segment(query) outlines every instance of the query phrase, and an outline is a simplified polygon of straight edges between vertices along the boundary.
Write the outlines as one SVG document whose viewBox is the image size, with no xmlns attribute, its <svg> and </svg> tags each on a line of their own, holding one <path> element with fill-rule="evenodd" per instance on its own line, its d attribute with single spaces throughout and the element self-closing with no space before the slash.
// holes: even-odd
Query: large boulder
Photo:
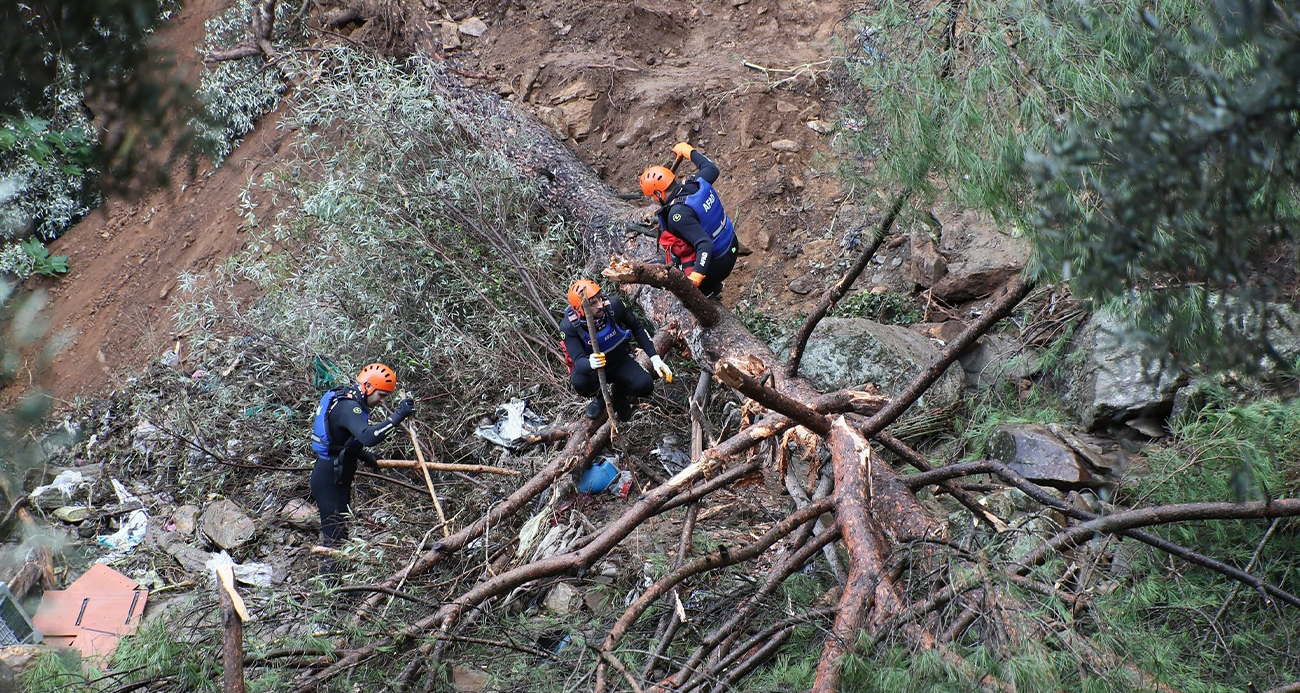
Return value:
<svg viewBox="0 0 1300 693">
<path fill-rule="evenodd" d="M 939 349 L 932 341 L 904 327 L 882 324 L 859 318 L 827 318 L 822 321 L 810 337 L 801 362 L 800 372 L 819 388 L 828 391 L 874 382 L 885 394 L 896 395 L 935 359 Z M 946 406 L 957 401 L 961 393 L 964 373 L 959 365 L 951 366 L 920 400 L 921 407 L 932 408 Z"/>
<path fill-rule="evenodd" d="M 1081 489 L 1098 485 L 1099 480 L 1094 477 L 1074 449 L 1044 426 L 1033 424 L 1008 424 L 999 427 L 989 440 L 989 454 L 1031 481 L 1065 490 Z"/>
<path fill-rule="evenodd" d="M 1029 242 L 1004 232 L 989 214 L 973 210 L 961 210 L 946 205 L 934 210 L 934 215 L 941 225 L 941 231 L 939 251 L 947 261 L 946 272 L 931 288 L 934 296 L 950 303 L 964 301 L 988 296 L 1018 273 L 1026 265 L 1030 252 Z"/>
<path fill-rule="evenodd" d="M 256 530 L 256 524 L 239 506 L 229 499 L 222 499 L 212 503 L 204 510 L 201 523 L 203 533 L 213 544 L 222 549 L 231 550 L 241 546 L 251 539 Z"/>
<path fill-rule="evenodd" d="M 966 385 L 973 387 L 988 387 L 1011 380 L 1017 381 L 1031 377 L 1039 371 L 1039 356 L 1036 350 L 1021 344 L 1017 340 L 994 334 L 987 334 L 982 337 L 977 345 L 958 358 L 966 374 Z"/>
<path fill-rule="evenodd" d="M 1075 334 L 1070 345 L 1072 356 L 1067 374 L 1066 401 L 1084 426 L 1091 429 L 1110 423 L 1118 423 L 1145 415 L 1164 416 L 1172 405 L 1174 393 L 1181 383 L 1179 371 L 1171 365 L 1151 361 L 1125 321 L 1108 313 L 1099 311 L 1090 316 Z"/>
</svg>

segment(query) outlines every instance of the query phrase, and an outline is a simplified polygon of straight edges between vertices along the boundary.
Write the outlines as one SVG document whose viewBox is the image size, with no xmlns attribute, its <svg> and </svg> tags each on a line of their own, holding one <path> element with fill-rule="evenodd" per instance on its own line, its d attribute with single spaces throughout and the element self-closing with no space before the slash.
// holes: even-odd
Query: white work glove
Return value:
<svg viewBox="0 0 1300 693">
<path fill-rule="evenodd" d="M 656 374 L 670 384 L 673 379 L 673 375 L 670 369 L 659 355 L 653 355 L 650 360 L 653 368 Z"/>
<path fill-rule="evenodd" d="M 591 368 L 596 369 L 605 367 L 606 363 L 606 355 L 602 352 L 593 352 L 589 357 L 589 364 Z"/>
</svg>

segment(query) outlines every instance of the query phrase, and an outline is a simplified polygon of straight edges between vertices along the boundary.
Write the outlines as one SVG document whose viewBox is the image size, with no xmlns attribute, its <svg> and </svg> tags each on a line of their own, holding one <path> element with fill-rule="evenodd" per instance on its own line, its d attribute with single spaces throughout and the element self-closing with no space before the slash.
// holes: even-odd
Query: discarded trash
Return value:
<svg viewBox="0 0 1300 693">
<path fill-rule="evenodd" d="M 515 399 L 506 404 L 499 405 L 496 411 L 497 421 L 490 425 L 481 426 L 476 429 L 476 434 L 495 444 L 509 448 L 515 447 L 521 438 L 539 431 L 547 426 L 547 421 L 538 414 L 530 409 L 524 400 Z"/>
<path fill-rule="evenodd" d="M 82 522 L 88 518 L 90 510 L 87 506 L 64 506 L 58 508 L 53 511 L 54 516 L 61 521 L 71 524 L 77 524 Z"/>
<path fill-rule="evenodd" d="M 670 477 L 675 475 L 690 464 L 690 455 L 681 446 L 676 436 L 672 434 L 665 434 L 659 446 L 651 450 L 650 454 L 658 459 L 663 467 Z"/>
<path fill-rule="evenodd" d="M 271 587 L 273 575 L 273 567 L 266 563 L 251 563 L 239 564 L 234 562 L 227 552 L 221 551 L 212 555 L 205 565 L 206 569 L 214 573 L 219 567 L 227 565 L 231 566 L 235 579 L 242 583 L 259 587 Z"/>
<path fill-rule="evenodd" d="M 0 582 L 0 646 L 39 643 L 42 639 L 42 635 L 34 626 L 26 613 L 5 584 Z"/>
<path fill-rule="evenodd" d="M 143 455 L 147 455 L 151 451 L 151 447 L 150 443 L 159 436 L 159 429 L 153 424 L 148 421 L 142 420 L 135 427 L 132 432 L 133 443 L 131 447 Z"/>
<path fill-rule="evenodd" d="M 633 476 L 630 470 L 624 470 L 620 472 L 618 481 L 619 485 L 618 495 L 620 499 L 626 499 L 630 492 L 633 482 Z"/>
<path fill-rule="evenodd" d="M 540 540 L 540 529 L 543 523 L 551 514 L 547 508 L 536 514 L 529 519 L 520 530 L 519 537 L 519 542 L 515 558 L 520 558 L 532 551 Z"/>
<path fill-rule="evenodd" d="M 133 511 L 115 533 L 97 537 L 97 544 L 110 549 L 109 553 L 97 559 L 96 563 L 104 564 L 113 562 L 129 554 L 143 541 L 148 525 L 148 513 L 142 508 Z M 138 497 L 128 492 L 118 480 L 112 479 L 111 481 L 120 503 L 142 503 Z"/>
<path fill-rule="evenodd" d="M 97 658 L 102 665 L 107 665 L 109 658 L 115 650 L 121 637 L 134 634 L 138 628 L 148 595 L 147 591 L 139 589 L 136 583 L 120 573 L 104 565 L 95 565 L 63 591 L 46 591 L 33 620 L 33 626 L 43 634 L 45 644 L 77 648 L 87 658 Z"/>
<path fill-rule="evenodd" d="M 81 472 L 73 470 L 64 470 L 49 484 L 38 487 L 29 494 L 29 498 L 36 507 L 43 509 L 61 506 L 75 494 L 84 484 L 84 478 Z"/>
<path fill-rule="evenodd" d="M 581 476 L 576 489 L 582 493 L 596 494 L 606 491 L 618 478 L 620 471 L 613 463 L 615 458 L 605 457 L 591 465 Z"/>
</svg>

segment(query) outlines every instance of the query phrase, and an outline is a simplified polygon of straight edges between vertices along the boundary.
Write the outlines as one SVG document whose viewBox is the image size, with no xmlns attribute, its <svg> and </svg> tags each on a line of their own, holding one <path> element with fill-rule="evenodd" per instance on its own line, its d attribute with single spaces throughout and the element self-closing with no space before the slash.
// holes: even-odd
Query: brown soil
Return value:
<svg viewBox="0 0 1300 693">
<path fill-rule="evenodd" d="M 722 167 L 719 190 L 743 244 L 754 252 L 740 261 L 723 298 L 729 306 L 744 297 L 767 309 L 789 307 L 807 300 L 786 290 L 787 283 L 838 252 L 838 244 L 822 237 L 843 195 L 826 153 L 830 139 L 808 127 L 810 120 L 835 120 L 824 103 L 833 38 L 846 9 L 842 3 L 824 1 L 720 0 L 691 6 L 662 0 L 576 2 L 572 0 L 546 0 L 525 5 L 502 1 L 489 10 L 476 2 L 447 5 L 446 19 L 463 21 L 474 7 L 490 28 L 481 38 L 456 37 L 462 48 L 449 51 L 460 64 L 489 76 L 477 82 L 528 106 L 550 127 L 569 136 L 569 145 L 611 185 L 624 192 L 639 192 L 637 177 L 646 166 L 670 161 L 673 143 L 688 140 Z M 771 144 L 782 141 L 795 143 L 796 151 L 777 151 Z M 746 64 L 793 72 L 763 71 Z M 452 24 L 443 24 L 444 37 Z"/>
<path fill-rule="evenodd" d="M 688 139 L 724 169 L 718 186 L 744 245 L 754 252 L 740 261 L 723 298 L 730 305 L 743 298 L 765 309 L 788 309 L 808 299 L 788 291 L 787 284 L 840 252 L 833 238 L 822 238 L 843 196 L 827 156 L 829 138 L 807 127 L 810 120 L 835 120 L 823 104 L 832 38 L 845 11 L 843 3 L 720 0 L 689 8 L 662 0 L 545 1 L 534 3 L 455 3 L 443 12 L 447 54 L 467 72 L 480 71 L 488 77 L 469 82 L 510 95 L 569 136 L 568 143 L 609 182 L 622 191 L 636 192 L 639 172 L 648 164 L 669 162 L 673 143 Z M 112 199 L 53 244 L 52 252 L 70 256 L 71 275 L 54 282 L 39 281 L 52 291 L 51 325 L 72 328 L 76 339 L 55 362 L 46 382 L 58 402 L 99 391 L 114 379 L 138 372 L 172 345 L 175 338 L 168 310 L 179 273 L 208 270 L 243 246 L 238 197 L 255 169 L 284 148 L 290 136 L 274 127 L 276 114 L 269 115 L 219 169 L 202 173 L 195 181 L 136 200 Z M 203 21 L 228 7 L 230 0 L 192 0 L 159 34 L 159 41 L 195 69 L 203 69 L 194 47 L 203 41 Z M 454 21 L 479 15 L 490 27 L 480 39 L 454 32 Z M 743 63 L 794 72 L 761 71 Z"/>
<path fill-rule="evenodd" d="M 50 246 L 52 254 L 69 255 L 70 275 L 58 280 L 33 280 L 31 284 L 49 290 L 51 301 L 47 311 L 52 333 L 67 330 L 74 340 L 57 356 L 42 380 L 59 405 L 76 396 L 96 394 L 116 379 L 135 374 L 173 345 L 174 331 L 168 310 L 180 273 L 207 271 L 244 245 L 238 196 L 257 167 L 277 154 L 286 142 L 287 134 L 273 126 L 278 117 L 272 113 L 218 169 L 203 168 L 194 180 L 177 179 L 170 189 L 132 199 L 111 198 Z M 205 20 L 227 9 L 231 0 L 188 0 L 182 11 L 157 34 L 160 46 L 174 52 L 184 68 L 202 69 L 201 58 L 193 48 L 203 42 Z"/>
</svg>

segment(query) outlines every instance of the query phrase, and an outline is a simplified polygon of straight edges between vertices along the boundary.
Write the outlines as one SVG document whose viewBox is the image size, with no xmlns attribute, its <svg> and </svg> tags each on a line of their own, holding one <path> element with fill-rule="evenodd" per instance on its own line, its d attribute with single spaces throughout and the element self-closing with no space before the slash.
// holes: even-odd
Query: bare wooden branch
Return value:
<svg viewBox="0 0 1300 693">
<path fill-rule="evenodd" d="M 718 306 L 707 298 L 682 272 L 664 265 L 652 265 L 633 262 L 627 258 L 619 256 L 611 258 L 609 267 L 602 272 L 603 277 L 625 284 L 639 284 L 664 289 L 674 294 L 691 313 L 702 328 L 707 328 L 717 324 L 721 318 L 721 312 Z"/>
<path fill-rule="evenodd" d="M 520 476 L 521 472 L 511 469 L 482 465 L 459 464 L 432 462 L 421 462 L 417 460 L 403 460 L 381 459 L 377 461 L 377 466 L 381 468 L 408 469 L 420 469 L 422 465 L 424 469 L 438 471 L 470 473 L 480 473 L 510 476 Z"/>
<path fill-rule="evenodd" d="M 800 363 L 808 340 L 820 321 L 831 312 L 837 302 L 844 297 L 867 266 L 892 228 L 904 204 L 911 194 L 909 189 L 897 195 L 889 211 L 873 235 L 871 243 L 863 247 L 857 259 L 837 284 L 828 289 L 815 309 L 809 314 L 791 342 L 792 346 L 784 371 L 787 377 L 795 377 L 798 373 Z"/>
</svg>

